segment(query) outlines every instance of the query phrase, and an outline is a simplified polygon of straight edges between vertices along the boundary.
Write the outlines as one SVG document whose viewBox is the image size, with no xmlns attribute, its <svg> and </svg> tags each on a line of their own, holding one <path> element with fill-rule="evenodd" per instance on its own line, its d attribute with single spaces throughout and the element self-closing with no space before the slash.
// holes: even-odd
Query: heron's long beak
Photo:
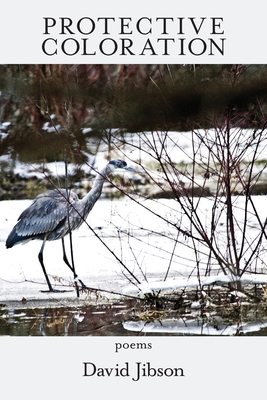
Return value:
<svg viewBox="0 0 267 400">
<path fill-rule="evenodd" d="M 123 167 L 123 169 L 129 171 L 141 174 L 146 174 L 142 171 L 140 171 L 128 166 L 124 166 L 126 167 Z"/>
</svg>

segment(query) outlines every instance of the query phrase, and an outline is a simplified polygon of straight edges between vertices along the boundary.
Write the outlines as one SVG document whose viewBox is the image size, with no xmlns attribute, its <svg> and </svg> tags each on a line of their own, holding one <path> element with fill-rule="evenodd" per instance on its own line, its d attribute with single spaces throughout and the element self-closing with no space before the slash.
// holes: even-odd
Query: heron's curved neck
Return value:
<svg viewBox="0 0 267 400">
<path fill-rule="evenodd" d="M 84 214 L 88 214 L 93 207 L 96 202 L 99 198 L 102 192 L 103 185 L 108 175 L 108 173 L 107 168 L 104 168 L 97 176 L 94 181 L 92 189 L 80 200 L 80 205 L 84 207 Z"/>
<path fill-rule="evenodd" d="M 99 193 L 97 192 L 101 192 L 98 194 L 101 194 L 104 182 L 106 181 L 108 175 L 108 171 L 109 172 L 107 167 L 104 168 L 104 169 L 100 171 L 100 172 L 96 177 L 93 184 L 91 191 L 87 194 L 89 194 L 93 191 Z"/>
</svg>

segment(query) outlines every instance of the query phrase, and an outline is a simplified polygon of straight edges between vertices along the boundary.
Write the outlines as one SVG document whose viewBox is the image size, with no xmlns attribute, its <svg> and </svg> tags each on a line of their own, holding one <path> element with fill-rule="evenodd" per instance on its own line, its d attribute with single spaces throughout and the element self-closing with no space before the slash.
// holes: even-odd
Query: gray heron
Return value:
<svg viewBox="0 0 267 400">
<path fill-rule="evenodd" d="M 72 266 L 68 260 L 65 249 L 64 238 L 67 234 L 71 234 L 72 231 L 79 228 L 86 219 L 88 215 L 99 198 L 101 194 L 104 182 L 107 178 L 114 170 L 119 169 L 140 173 L 143 173 L 128 166 L 126 162 L 121 160 L 112 160 L 107 164 L 103 170 L 98 173 L 95 179 L 91 190 L 81 199 L 72 191 L 60 188 L 47 191 L 39 195 L 33 200 L 32 204 L 21 213 L 16 224 L 10 233 L 6 241 L 6 247 L 11 248 L 15 245 L 37 239 L 42 240 L 42 244 L 38 257 L 50 292 L 54 292 L 59 290 L 53 289 L 46 271 L 43 258 L 43 253 L 46 242 L 60 239 L 62 240 L 63 260 L 73 273 L 75 282 L 77 288 L 77 280 L 78 276 L 75 271 L 74 264 Z M 82 281 L 78 280 L 84 288 L 85 286 Z"/>
</svg>

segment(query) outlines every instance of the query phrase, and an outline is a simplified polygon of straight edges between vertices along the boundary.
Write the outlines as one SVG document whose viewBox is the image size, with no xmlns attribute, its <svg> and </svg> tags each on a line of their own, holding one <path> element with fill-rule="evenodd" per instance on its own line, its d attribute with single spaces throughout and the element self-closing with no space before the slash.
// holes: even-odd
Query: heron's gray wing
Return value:
<svg viewBox="0 0 267 400">
<path fill-rule="evenodd" d="M 30 236 L 41 235 L 52 231 L 58 227 L 60 223 L 64 223 L 67 216 L 69 207 L 70 207 L 69 203 L 73 204 L 78 198 L 76 194 L 72 193 L 67 200 L 66 193 L 67 192 L 49 191 L 36 197 L 32 204 L 26 209 L 22 213 L 19 217 L 18 222 L 14 228 L 15 228 L 17 235 L 22 236 Z"/>
</svg>

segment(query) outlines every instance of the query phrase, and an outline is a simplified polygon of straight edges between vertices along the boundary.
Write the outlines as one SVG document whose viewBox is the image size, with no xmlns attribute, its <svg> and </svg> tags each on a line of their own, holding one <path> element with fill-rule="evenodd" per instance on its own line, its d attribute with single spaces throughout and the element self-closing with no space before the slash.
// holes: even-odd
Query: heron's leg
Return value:
<svg viewBox="0 0 267 400">
<path fill-rule="evenodd" d="M 62 241 L 63 259 L 67 266 L 70 268 L 74 275 L 74 279 L 75 281 L 78 277 L 78 276 L 75 270 L 74 261 L 72 257 L 72 263 L 73 264 L 72 266 L 68 260 L 66 253 L 65 246 L 64 238 L 63 236 Z M 86 288 L 86 285 L 81 281 L 83 280 L 78 279 L 80 283 L 83 288 Z M 76 285 L 77 295 L 79 298 L 78 289 Z"/>
<path fill-rule="evenodd" d="M 66 292 L 64 289 L 63 291 L 59 290 L 53 289 L 49 279 L 44 265 L 43 258 L 43 254 L 44 248 L 46 241 L 46 236 L 45 236 L 39 253 L 38 256 L 39 261 L 42 267 L 49 290 L 49 292 Z M 45 292 L 47 291 L 42 291 Z"/>
<path fill-rule="evenodd" d="M 63 259 L 67 266 L 70 268 L 74 275 L 74 278 L 77 278 L 77 274 L 76 274 L 74 266 L 71 266 L 71 265 L 68 260 L 66 253 L 65 248 L 64 238 L 62 238 L 62 245 L 63 255 Z"/>
<path fill-rule="evenodd" d="M 52 286 L 49 279 L 43 262 L 43 252 L 46 241 L 46 236 L 44 239 L 39 253 L 38 256 L 39 261 L 42 267 L 49 290 L 50 291 L 52 292 L 53 290 Z"/>
</svg>

